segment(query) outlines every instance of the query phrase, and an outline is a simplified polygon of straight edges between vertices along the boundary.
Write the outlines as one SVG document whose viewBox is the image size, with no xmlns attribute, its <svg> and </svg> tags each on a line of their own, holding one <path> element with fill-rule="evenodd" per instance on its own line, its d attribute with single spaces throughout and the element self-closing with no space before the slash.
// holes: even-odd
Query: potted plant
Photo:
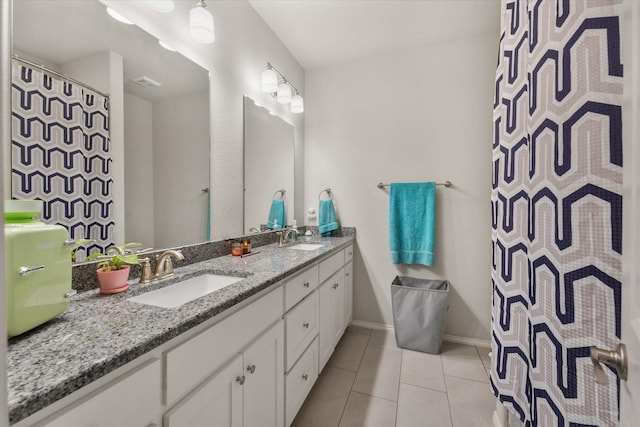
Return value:
<svg viewBox="0 0 640 427">
<path fill-rule="evenodd" d="M 108 252 L 115 252 L 114 256 L 105 255 L 98 253 L 90 255 L 87 260 L 98 258 L 102 259 L 98 264 L 97 275 L 100 286 L 100 292 L 104 294 L 111 294 L 126 291 L 130 285 L 127 282 L 129 275 L 131 264 L 139 264 L 138 256 L 134 253 L 125 254 L 125 248 L 129 246 L 140 245 L 136 243 L 125 244 L 121 247 L 117 246 L 113 246 L 108 249 Z"/>
</svg>

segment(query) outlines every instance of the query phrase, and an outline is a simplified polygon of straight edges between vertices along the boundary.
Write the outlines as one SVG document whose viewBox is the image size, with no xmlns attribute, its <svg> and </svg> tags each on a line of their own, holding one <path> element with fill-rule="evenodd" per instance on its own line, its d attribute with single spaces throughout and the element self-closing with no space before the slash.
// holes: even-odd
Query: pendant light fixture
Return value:
<svg viewBox="0 0 640 427">
<path fill-rule="evenodd" d="M 269 93 L 275 93 L 278 89 L 278 76 L 272 67 L 270 63 L 268 63 L 267 66 L 261 75 L 261 85 L 263 91 Z"/>
<path fill-rule="evenodd" d="M 205 44 L 210 44 L 215 40 L 214 29 L 214 20 L 212 15 L 206 8 L 206 4 L 204 0 L 199 0 L 194 8 L 191 9 L 189 15 L 189 28 L 192 38 L 198 42 Z"/>
<path fill-rule="evenodd" d="M 286 80 L 282 80 L 278 86 L 277 93 L 277 101 L 282 104 L 286 104 L 291 102 L 292 93 L 291 88 L 287 83 Z"/>
<path fill-rule="evenodd" d="M 300 113 L 304 112 L 304 102 L 302 97 L 299 93 L 297 88 L 291 83 L 274 67 L 269 62 L 261 75 L 261 85 L 263 91 L 272 94 L 272 96 L 276 97 L 278 103 L 285 104 L 290 103 L 290 111 L 293 113 Z"/>
<path fill-rule="evenodd" d="M 297 89 L 294 96 L 291 98 L 291 102 L 290 107 L 292 113 L 300 113 L 304 112 L 304 105 L 303 98 L 299 95 Z"/>
</svg>

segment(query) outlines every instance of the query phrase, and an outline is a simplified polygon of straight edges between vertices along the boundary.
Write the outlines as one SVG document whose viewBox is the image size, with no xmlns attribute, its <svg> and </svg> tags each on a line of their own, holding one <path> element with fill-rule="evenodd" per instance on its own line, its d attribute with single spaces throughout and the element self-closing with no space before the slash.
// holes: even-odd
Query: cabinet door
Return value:
<svg viewBox="0 0 640 427">
<path fill-rule="evenodd" d="M 278 323 L 266 332 L 244 352 L 244 373 L 246 380 L 243 387 L 244 399 L 244 427 L 283 427 L 284 421 L 284 329 L 283 320 Z"/>
<path fill-rule="evenodd" d="M 185 397 L 180 402 L 164 415 L 164 427 L 191 427 L 195 426 L 202 427 L 243 427 L 243 391 L 241 383 L 244 382 L 243 361 L 242 355 L 237 355 L 226 365 Z"/>
<path fill-rule="evenodd" d="M 329 280 L 331 287 L 332 326 L 332 332 L 333 346 L 335 346 L 343 335 L 345 328 L 345 314 L 344 269 L 340 269 L 337 273 L 332 276 Z"/>
<path fill-rule="evenodd" d="M 344 270 L 344 283 L 345 305 L 344 303 L 345 311 L 345 316 L 344 320 L 345 324 L 345 328 L 349 326 L 353 319 L 353 264 L 354 263 L 350 262 L 345 265 Z"/>
<path fill-rule="evenodd" d="M 161 362 L 154 358 L 124 374 L 119 379 L 90 395 L 77 406 L 68 410 L 63 410 L 63 414 L 57 414 L 37 425 L 51 427 L 87 426 L 96 427 L 125 426 L 145 426 L 156 420 L 161 413 Z"/>
<path fill-rule="evenodd" d="M 328 281 L 322 284 L 319 288 L 319 331 L 318 338 L 319 348 L 318 355 L 319 367 L 318 371 L 321 372 L 331 355 L 334 349 L 333 340 L 332 311 L 332 283 Z"/>
</svg>

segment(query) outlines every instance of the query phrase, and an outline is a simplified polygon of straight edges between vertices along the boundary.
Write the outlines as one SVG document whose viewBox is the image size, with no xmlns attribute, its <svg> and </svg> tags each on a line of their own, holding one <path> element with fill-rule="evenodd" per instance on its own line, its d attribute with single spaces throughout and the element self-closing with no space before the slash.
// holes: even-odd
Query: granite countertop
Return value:
<svg viewBox="0 0 640 427">
<path fill-rule="evenodd" d="M 45 324 L 27 333 L 9 340 L 7 363 L 8 400 L 10 424 L 16 423 L 190 329 L 221 313 L 253 295 L 277 283 L 285 277 L 346 246 L 353 241 L 353 237 L 327 237 L 313 240 L 326 245 L 317 250 L 308 251 L 279 248 L 274 244 L 254 248 L 254 255 L 240 258 L 228 255 L 189 265 L 175 268 L 175 276 L 145 285 L 137 284 L 137 279 L 130 281 L 131 287 L 123 293 L 112 295 L 101 295 L 97 289 L 83 292 L 73 297 L 68 310 Z M 128 298 L 205 273 L 211 273 L 244 277 L 244 279 L 220 290 L 172 309 L 161 308 L 127 301 Z"/>
</svg>

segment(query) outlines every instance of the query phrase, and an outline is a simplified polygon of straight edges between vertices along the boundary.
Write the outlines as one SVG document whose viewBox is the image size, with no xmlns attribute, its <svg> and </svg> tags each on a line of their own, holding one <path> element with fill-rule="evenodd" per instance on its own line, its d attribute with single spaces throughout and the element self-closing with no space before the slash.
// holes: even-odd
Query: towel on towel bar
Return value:
<svg viewBox="0 0 640 427">
<path fill-rule="evenodd" d="M 274 224 L 275 219 L 280 229 L 285 227 L 285 207 L 284 200 L 278 200 L 274 199 L 272 202 L 267 223 L 267 228 L 273 228 Z"/>
<path fill-rule="evenodd" d="M 319 203 L 318 222 L 319 232 L 323 237 L 330 236 L 330 231 L 338 229 L 338 224 L 336 218 L 333 200 L 330 199 L 326 200 L 320 200 Z"/>
<path fill-rule="evenodd" d="M 421 264 L 429 266 L 434 264 L 435 220 L 436 186 L 434 182 L 425 182 L 423 183 L 392 183 L 390 187 L 390 246 L 393 264 Z"/>
</svg>

